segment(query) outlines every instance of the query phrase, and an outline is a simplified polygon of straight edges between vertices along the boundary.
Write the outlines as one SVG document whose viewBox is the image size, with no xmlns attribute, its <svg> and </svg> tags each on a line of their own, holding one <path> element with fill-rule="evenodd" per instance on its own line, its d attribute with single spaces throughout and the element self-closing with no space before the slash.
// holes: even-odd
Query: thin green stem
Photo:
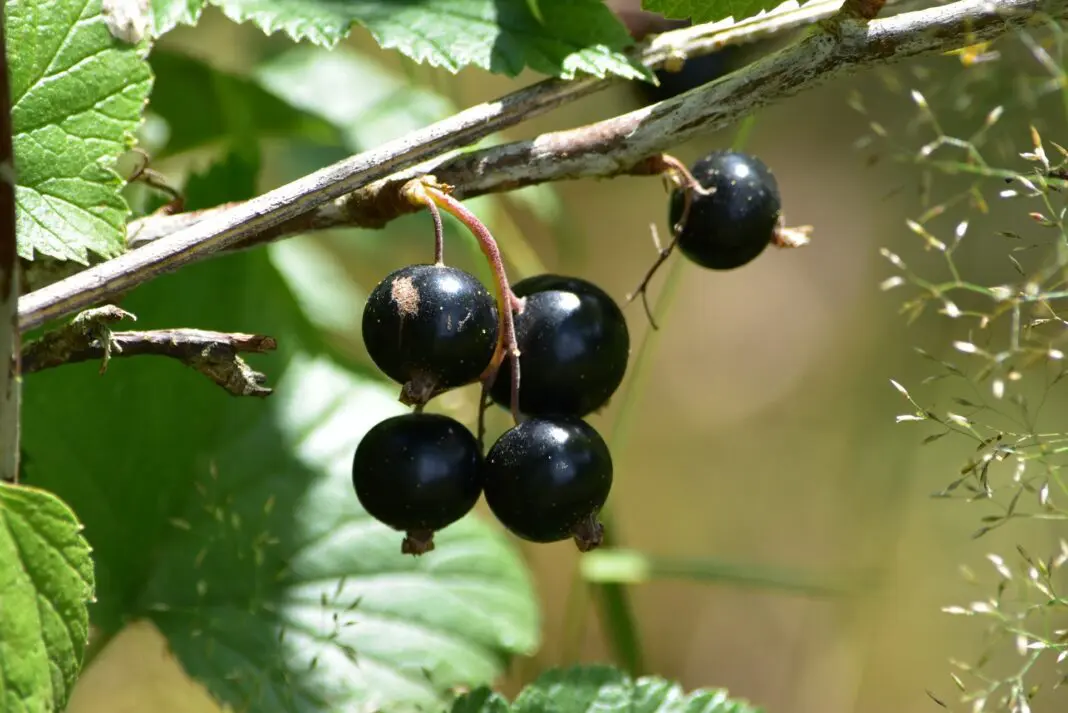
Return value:
<svg viewBox="0 0 1068 713">
<path fill-rule="evenodd" d="M 652 279 L 674 251 L 689 216 L 695 195 L 705 196 L 711 195 L 691 173 L 686 165 L 676 157 L 666 153 L 653 157 L 647 161 L 648 170 L 664 177 L 674 186 L 676 191 L 682 191 L 683 205 L 679 219 L 671 228 L 671 239 L 666 246 L 662 247 L 654 224 L 652 228 L 654 241 L 658 250 L 658 257 L 647 270 L 637 288 L 627 295 L 625 304 L 629 304 L 636 297 L 640 295 L 650 326 L 654 330 L 659 328 L 648 301 L 648 288 Z"/>
<path fill-rule="evenodd" d="M 644 671 L 643 650 L 638 627 L 626 585 L 617 583 L 596 584 L 597 600 L 600 604 L 602 620 L 610 648 L 616 661 L 632 675 L 639 675 Z M 631 375 L 623 395 L 623 402 L 609 438 L 610 450 L 618 457 L 623 451 L 638 411 L 637 404 L 649 373 L 649 359 L 660 331 L 650 328 L 639 347 L 630 371 Z M 651 314 L 653 324 L 668 312 L 677 295 L 684 261 L 676 260 L 668 269 L 661 294 Z M 602 547 L 616 547 L 620 545 L 617 526 L 610 507 L 605 506 L 600 515 L 605 531 Z M 755 123 L 755 116 L 750 116 L 741 122 L 732 143 L 732 149 L 741 150 L 751 134 Z M 580 639 L 565 637 L 565 643 L 575 647 Z M 572 578 L 581 578 L 581 572 L 577 564 Z M 573 585 L 570 600 L 574 600 L 576 589 Z M 574 654 L 573 650 L 565 649 L 565 655 Z M 576 628 L 581 631 L 584 627 L 581 623 Z M 578 606 L 569 601 L 569 608 Z"/>
<path fill-rule="evenodd" d="M 633 675 L 641 675 L 645 668 L 639 629 L 626 585 L 618 583 L 593 584 L 595 599 L 600 609 L 603 626 L 614 658 L 620 666 Z M 623 394 L 623 402 L 609 438 L 610 449 L 619 459 L 638 412 L 637 405 L 650 371 L 649 360 L 659 332 L 650 328 L 635 355 L 629 382 Z M 670 265 L 664 283 L 664 288 L 654 309 L 654 316 L 661 318 L 668 310 L 676 295 L 684 262 L 676 261 Z M 610 507 L 605 507 L 600 516 L 605 529 L 603 547 L 618 547 L 620 543 L 619 530 Z M 574 631 L 566 635 L 564 656 L 567 661 L 576 658 L 576 649 L 581 640 L 578 635 L 585 627 L 582 615 L 575 615 Z M 578 610 L 577 593 L 582 585 L 574 585 L 568 603 L 568 611 Z M 581 573 L 576 565 L 573 577 L 580 580 Z"/>
<path fill-rule="evenodd" d="M 596 586 L 594 592 L 601 609 L 602 624 L 608 635 L 613 654 L 621 667 L 633 676 L 643 675 L 646 671 L 640 634 L 627 586 L 615 582 Z M 611 522 L 602 518 L 607 530 Z"/>
<path fill-rule="evenodd" d="M 663 557 L 625 549 L 606 550 L 593 553 L 583 558 L 582 567 L 585 580 L 600 583 L 640 584 L 659 580 L 674 579 L 709 582 L 817 597 L 841 596 L 861 588 L 847 584 L 844 578 L 834 581 L 827 577 L 803 571 L 764 565 L 743 564 L 711 558 L 683 558 Z"/>
</svg>

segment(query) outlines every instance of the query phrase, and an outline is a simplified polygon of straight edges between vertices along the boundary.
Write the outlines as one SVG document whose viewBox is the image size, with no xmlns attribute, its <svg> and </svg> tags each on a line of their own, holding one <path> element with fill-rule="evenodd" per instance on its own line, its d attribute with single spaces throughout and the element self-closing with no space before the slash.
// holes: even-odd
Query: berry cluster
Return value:
<svg viewBox="0 0 1068 713">
<path fill-rule="evenodd" d="M 401 385 L 400 400 L 414 411 L 379 422 L 361 440 L 353 458 L 352 481 L 361 506 L 375 519 L 405 534 L 401 552 L 418 555 L 434 549 L 433 535 L 469 513 L 483 494 L 494 517 L 517 537 L 534 542 L 555 542 L 571 538 L 582 552 L 600 545 L 604 533 L 598 518 L 611 490 L 614 464 L 606 442 L 583 418 L 604 407 L 623 381 L 629 359 L 630 335 L 621 308 L 605 291 L 581 277 L 540 274 L 509 285 L 495 241 L 483 224 L 434 179 L 425 176 L 402 187 L 403 197 L 428 209 L 434 219 L 436 243 L 435 263 L 406 266 L 389 274 L 371 292 L 362 317 L 363 338 L 370 357 L 382 372 Z M 675 182 L 669 209 L 674 235 L 638 288 L 644 300 L 649 279 L 676 246 L 693 262 L 709 269 L 733 269 L 754 260 L 769 244 L 792 246 L 806 243 L 805 231 L 783 227 L 778 187 L 767 166 L 749 155 L 719 151 L 705 157 L 688 169 L 671 156 L 659 156 L 645 166 Z M 440 208 L 452 213 L 472 231 L 490 262 L 496 281 L 496 297 L 470 273 L 444 265 Z M 422 412 L 434 396 L 477 381 L 482 385 L 477 435 L 452 417 Z M 486 450 L 483 446 L 484 414 L 490 401 L 510 410 L 515 423 Z"/>
</svg>

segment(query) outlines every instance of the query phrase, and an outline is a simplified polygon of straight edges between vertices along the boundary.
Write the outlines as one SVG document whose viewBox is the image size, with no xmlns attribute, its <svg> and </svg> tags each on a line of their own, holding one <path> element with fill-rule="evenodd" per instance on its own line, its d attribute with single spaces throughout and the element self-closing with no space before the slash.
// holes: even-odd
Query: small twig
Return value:
<svg viewBox="0 0 1068 713">
<path fill-rule="evenodd" d="M 646 272 L 637 288 L 627 295 L 625 305 L 629 305 L 637 295 L 641 296 L 643 307 L 652 330 L 658 330 L 648 299 L 648 287 L 655 274 L 671 255 L 688 220 L 695 195 L 708 196 L 714 193 L 715 189 L 707 189 L 694 177 L 685 164 L 675 157 L 668 154 L 659 154 L 636 167 L 635 174 L 647 170 L 651 173 L 658 173 L 666 179 L 673 190 L 682 190 L 683 203 L 679 219 L 671 228 L 671 242 L 663 248 L 655 224 L 651 224 L 652 237 L 658 253 L 658 257 Z"/>
<path fill-rule="evenodd" d="M 491 394 L 491 388 L 497 373 L 497 369 L 493 369 L 492 372 L 488 374 L 482 379 L 480 391 L 477 425 L 477 440 L 479 452 L 485 454 L 485 439 L 486 431 L 485 416 L 492 403 Z"/>
<path fill-rule="evenodd" d="M 170 196 L 171 200 L 157 211 L 154 215 L 170 215 L 180 212 L 184 207 L 185 199 L 179 190 L 172 186 L 164 175 L 149 167 L 150 158 L 147 152 L 143 149 L 136 147 L 131 150 L 140 156 L 141 161 L 136 170 L 127 178 L 127 182 L 138 181 Z"/>
<path fill-rule="evenodd" d="M 644 275 L 637 288 L 627 295 L 625 304 L 630 304 L 636 296 L 640 295 L 644 310 L 647 316 L 650 326 L 654 331 L 659 329 L 648 301 L 648 287 L 651 280 L 654 275 L 670 256 L 677 244 L 678 238 L 678 231 L 673 231 L 673 236 L 667 247 L 663 247 L 655 224 L 650 224 L 650 228 L 658 254 L 657 258 Z"/>
<path fill-rule="evenodd" d="M 23 375 L 67 364 L 101 359 L 100 373 L 104 374 L 111 358 L 149 355 L 173 358 L 204 375 L 233 395 L 265 397 L 273 392 L 265 386 L 266 376 L 254 370 L 240 357 L 239 353 L 262 353 L 274 350 L 278 344 L 269 336 L 193 329 L 169 329 L 145 331 L 111 331 L 109 324 L 125 319 L 136 319 L 133 315 L 112 305 L 81 312 L 68 324 L 24 345 L 21 354 L 21 368 Z"/>
</svg>

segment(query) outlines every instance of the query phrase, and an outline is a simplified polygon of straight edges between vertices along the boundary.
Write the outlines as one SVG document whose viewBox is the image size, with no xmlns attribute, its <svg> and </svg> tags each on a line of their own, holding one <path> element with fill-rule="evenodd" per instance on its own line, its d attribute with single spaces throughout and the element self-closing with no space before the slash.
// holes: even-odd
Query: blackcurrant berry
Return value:
<svg viewBox="0 0 1068 713">
<path fill-rule="evenodd" d="M 438 393 L 475 381 L 488 366 L 496 347 L 498 336 L 498 312 L 494 298 L 475 277 L 459 269 L 437 264 L 433 265 L 413 265 L 394 271 L 375 287 L 367 301 L 362 320 L 363 339 L 371 359 L 389 377 L 404 385 L 401 400 L 409 404 L 423 404 Z"/>
<path fill-rule="evenodd" d="M 519 352 L 520 376 L 519 411 L 532 416 L 583 416 L 603 406 L 619 387 L 626 371 L 630 345 L 627 324 L 618 304 L 599 287 L 582 279 L 545 273 L 522 280 L 512 287 L 514 293 L 525 300 L 523 311 L 515 315 L 515 327 Z M 491 390 L 492 400 L 503 406 L 509 406 L 511 398 L 511 362 L 505 358 Z"/>
<path fill-rule="evenodd" d="M 648 105 L 673 98 L 690 90 L 708 83 L 730 72 L 739 63 L 736 58 L 740 48 L 729 46 L 714 53 L 691 58 L 686 61 L 678 71 L 656 70 L 654 73 L 658 80 L 657 86 L 647 82 L 633 82 L 633 87 L 643 107 Z"/>
<path fill-rule="evenodd" d="M 401 552 L 408 554 L 421 554 L 433 549 L 433 533 L 455 522 L 472 510 L 482 492 L 484 461 L 475 436 L 458 421 L 440 414 L 409 413 L 384 420 L 370 429 L 358 445 L 353 459 L 352 474 L 354 488 L 359 501 L 368 514 L 389 527 L 406 533 Z"/>
<path fill-rule="evenodd" d="M 575 418 L 545 419 L 534 418 L 505 432 L 491 448 L 486 457 L 485 495 L 487 503 L 500 523 L 520 538 L 535 542 L 553 542 L 573 537 L 581 550 L 586 551 L 600 544 L 604 530 L 596 518 L 607 499 L 613 480 L 613 465 L 608 447 L 597 431 L 583 421 Z"/>
<path fill-rule="evenodd" d="M 772 240 L 781 215 L 781 199 L 776 180 L 766 165 L 755 157 L 743 153 L 722 150 L 712 152 L 692 165 L 691 173 L 705 189 L 715 189 L 711 195 L 692 194 L 689 214 L 678 238 L 678 247 L 687 258 L 704 267 L 717 270 L 734 269 L 750 262 L 762 253 Z M 675 189 L 671 197 L 669 215 L 672 226 L 682 220 L 685 188 Z"/>
</svg>

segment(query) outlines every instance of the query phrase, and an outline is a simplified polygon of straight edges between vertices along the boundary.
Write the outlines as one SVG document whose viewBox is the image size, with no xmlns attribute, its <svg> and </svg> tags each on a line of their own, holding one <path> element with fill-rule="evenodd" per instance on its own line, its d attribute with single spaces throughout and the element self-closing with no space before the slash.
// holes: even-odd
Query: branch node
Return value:
<svg viewBox="0 0 1068 713">
<path fill-rule="evenodd" d="M 89 340 L 85 343 L 98 345 L 102 351 L 102 359 L 99 371 L 101 375 L 105 373 L 113 353 L 122 353 L 122 347 L 114 341 L 112 331 L 109 325 L 125 319 L 136 322 L 137 316 L 114 305 L 105 305 L 100 307 L 87 310 L 76 315 L 70 322 L 71 333 L 69 337 L 73 340 Z"/>
</svg>

